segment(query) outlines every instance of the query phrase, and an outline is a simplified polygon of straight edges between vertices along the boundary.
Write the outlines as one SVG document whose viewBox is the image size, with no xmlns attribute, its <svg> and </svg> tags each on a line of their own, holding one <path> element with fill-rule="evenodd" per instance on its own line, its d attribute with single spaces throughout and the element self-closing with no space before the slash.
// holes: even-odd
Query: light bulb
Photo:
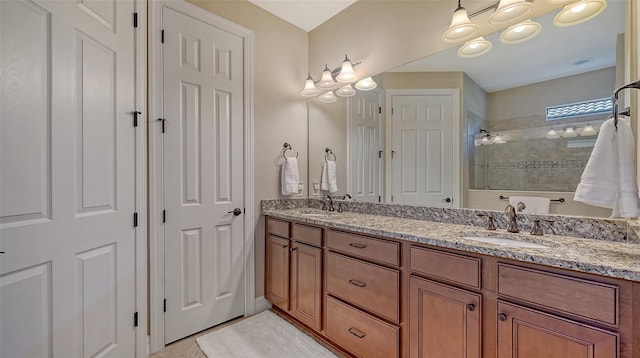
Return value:
<svg viewBox="0 0 640 358">
<path fill-rule="evenodd" d="M 579 5 L 575 6 L 570 10 L 574 13 L 578 13 L 581 12 L 586 8 L 586 4 L 581 4 Z"/>
</svg>

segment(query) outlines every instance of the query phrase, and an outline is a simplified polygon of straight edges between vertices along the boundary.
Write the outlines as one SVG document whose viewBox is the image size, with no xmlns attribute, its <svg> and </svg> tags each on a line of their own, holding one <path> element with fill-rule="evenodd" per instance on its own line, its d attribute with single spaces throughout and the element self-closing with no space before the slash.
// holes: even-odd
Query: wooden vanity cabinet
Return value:
<svg viewBox="0 0 640 358">
<path fill-rule="evenodd" d="M 265 298 L 274 305 L 285 311 L 289 310 L 290 257 L 289 222 L 267 217 L 265 221 L 266 223 L 265 258 Z"/>
<path fill-rule="evenodd" d="M 320 331 L 322 327 L 321 323 L 322 283 L 322 249 L 294 241 L 291 250 L 291 276 L 290 313 L 296 318 L 310 327 Z"/>
</svg>

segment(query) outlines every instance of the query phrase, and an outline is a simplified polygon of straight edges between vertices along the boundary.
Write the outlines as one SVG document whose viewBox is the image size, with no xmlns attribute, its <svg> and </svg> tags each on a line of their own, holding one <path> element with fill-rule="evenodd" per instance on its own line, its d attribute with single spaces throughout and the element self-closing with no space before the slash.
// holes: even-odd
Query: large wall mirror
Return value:
<svg viewBox="0 0 640 358">
<path fill-rule="evenodd" d="M 610 216 L 610 210 L 573 202 L 573 193 L 592 150 L 600 125 L 610 114 L 607 102 L 577 104 L 609 97 L 614 89 L 622 84 L 624 75 L 624 38 L 626 1 L 612 0 L 602 14 L 585 23 L 560 29 L 552 24 L 556 11 L 532 19 L 543 26 L 540 35 L 526 42 L 510 45 L 500 43 L 500 31 L 484 37 L 494 45 L 491 51 L 477 58 L 459 58 L 457 46 L 374 76 L 379 85 L 377 89 L 329 104 L 313 99 L 309 101 L 309 197 L 328 194 L 319 188 L 326 147 L 336 154 L 338 190 L 331 195 L 349 194 L 360 200 L 499 210 L 505 208 L 509 196 L 541 196 L 565 202 L 552 201 L 550 214 Z M 450 128 L 430 127 L 432 134 L 417 140 L 411 122 L 420 116 L 436 118 L 435 122 L 458 118 L 459 122 Z M 453 171 L 454 175 L 434 175 L 435 167 Z M 417 103 L 420 95 L 435 97 L 435 102 Z M 586 107 L 597 110 L 587 116 L 584 112 Z M 408 195 L 413 191 L 427 193 L 421 196 Z M 446 130 L 454 131 L 453 138 L 446 135 Z M 547 113 L 550 107 L 559 107 L 553 112 Z"/>
</svg>

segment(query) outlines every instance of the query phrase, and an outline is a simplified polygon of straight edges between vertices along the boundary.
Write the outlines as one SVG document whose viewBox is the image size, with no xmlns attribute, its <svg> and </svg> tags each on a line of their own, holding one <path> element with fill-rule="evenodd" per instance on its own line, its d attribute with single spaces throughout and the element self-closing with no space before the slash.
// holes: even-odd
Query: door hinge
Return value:
<svg viewBox="0 0 640 358">
<path fill-rule="evenodd" d="M 133 14 L 133 27 L 136 28 L 138 27 L 138 13 L 136 12 L 134 13 Z"/>
<path fill-rule="evenodd" d="M 394 199 L 393 195 L 391 195 L 391 199 L 390 197 L 392 204 L 394 200 Z"/>
<path fill-rule="evenodd" d="M 166 312 L 167 310 L 167 302 L 166 297 L 163 301 L 163 312 Z"/>
<path fill-rule="evenodd" d="M 138 327 L 138 312 L 135 312 L 134 315 L 134 327 Z"/>
<path fill-rule="evenodd" d="M 162 213 L 162 223 L 166 223 L 166 210 L 163 210 Z"/>
<path fill-rule="evenodd" d="M 161 32 L 161 43 L 162 43 L 166 42 L 164 40 L 164 35 L 165 37 L 164 33 L 164 29 L 162 29 Z"/>
<path fill-rule="evenodd" d="M 395 113 L 394 112 L 393 106 L 391 109 L 391 114 Z"/>
<path fill-rule="evenodd" d="M 381 196 L 378 196 L 378 202 L 381 202 Z"/>
<path fill-rule="evenodd" d="M 138 214 L 139 213 L 135 212 L 133 214 L 133 226 L 136 227 L 138 226 Z"/>
<path fill-rule="evenodd" d="M 165 133 L 165 125 L 166 119 L 162 118 L 158 118 L 158 121 L 161 121 L 161 132 L 164 133 Z"/>
<path fill-rule="evenodd" d="M 382 114 L 382 107 L 379 107 L 379 114 Z"/>
<path fill-rule="evenodd" d="M 379 158 L 382 158 L 383 151 L 381 150 L 379 150 L 378 155 Z"/>
<path fill-rule="evenodd" d="M 134 111 L 133 114 L 133 126 L 136 127 L 138 126 L 138 115 L 142 113 L 139 111 Z"/>
</svg>

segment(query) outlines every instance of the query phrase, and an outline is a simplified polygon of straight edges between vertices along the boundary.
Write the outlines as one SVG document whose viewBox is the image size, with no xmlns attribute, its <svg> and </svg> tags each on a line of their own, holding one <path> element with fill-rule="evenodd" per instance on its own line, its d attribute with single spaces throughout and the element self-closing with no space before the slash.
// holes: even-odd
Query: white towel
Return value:
<svg viewBox="0 0 640 358">
<path fill-rule="evenodd" d="M 297 158 L 287 158 L 284 162 L 281 167 L 281 187 L 282 195 L 288 195 L 297 194 L 299 190 L 299 178 Z"/>
<path fill-rule="evenodd" d="M 550 199 L 542 197 L 518 196 L 509 196 L 509 204 L 517 208 L 517 204 L 521 202 L 525 204 L 525 208 L 521 213 L 542 214 L 548 214 L 550 209 Z"/>
<path fill-rule="evenodd" d="M 620 117 L 618 123 L 618 130 L 616 131 L 613 119 L 607 119 L 602 125 L 592 153 L 587 164 L 575 193 L 574 200 L 583 202 L 590 205 L 613 208 L 612 217 L 640 217 L 640 201 L 637 184 L 635 167 L 632 158 L 632 152 L 634 145 L 634 140 L 628 118 Z"/>
<path fill-rule="evenodd" d="M 338 190 L 337 184 L 336 165 L 335 161 L 326 160 L 323 164 L 322 168 L 321 185 L 321 190 L 328 191 L 331 193 L 337 192 Z"/>
</svg>

